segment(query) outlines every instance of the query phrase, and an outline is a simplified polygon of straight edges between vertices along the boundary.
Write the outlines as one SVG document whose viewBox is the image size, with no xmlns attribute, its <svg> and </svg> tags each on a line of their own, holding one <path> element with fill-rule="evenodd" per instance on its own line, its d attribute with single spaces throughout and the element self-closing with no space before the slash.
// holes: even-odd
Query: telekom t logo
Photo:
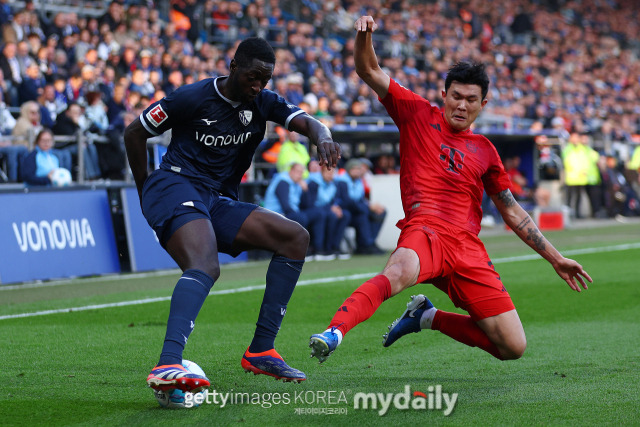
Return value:
<svg viewBox="0 0 640 427">
<path fill-rule="evenodd" d="M 450 147 L 444 144 L 441 144 L 441 149 L 444 153 L 439 156 L 440 160 L 444 161 L 448 163 L 447 171 L 450 171 L 456 174 L 459 174 L 459 170 L 463 168 L 464 153 L 452 147 Z M 457 154 L 458 160 L 455 159 Z"/>
</svg>

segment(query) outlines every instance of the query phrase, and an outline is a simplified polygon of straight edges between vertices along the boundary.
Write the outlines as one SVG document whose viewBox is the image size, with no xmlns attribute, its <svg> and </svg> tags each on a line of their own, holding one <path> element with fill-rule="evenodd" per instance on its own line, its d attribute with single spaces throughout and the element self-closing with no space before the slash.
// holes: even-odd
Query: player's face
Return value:
<svg viewBox="0 0 640 427">
<path fill-rule="evenodd" d="M 231 99 L 242 102 L 252 102 L 255 98 L 264 88 L 272 77 L 274 69 L 274 64 L 266 63 L 255 58 L 248 67 L 243 67 L 239 66 L 233 60 L 230 67 L 233 78 L 230 79 L 233 83 L 231 87 Z"/>
<path fill-rule="evenodd" d="M 445 118 L 450 126 L 457 131 L 466 131 L 476 119 L 478 115 L 487 103 L 487 99 L 482 99 L 481 86 L 473 84 L 463 84 L 453 80 L 447 92 L 442 91 L 442 96 L 445 104 L 444 111 Z"/>
</svg>

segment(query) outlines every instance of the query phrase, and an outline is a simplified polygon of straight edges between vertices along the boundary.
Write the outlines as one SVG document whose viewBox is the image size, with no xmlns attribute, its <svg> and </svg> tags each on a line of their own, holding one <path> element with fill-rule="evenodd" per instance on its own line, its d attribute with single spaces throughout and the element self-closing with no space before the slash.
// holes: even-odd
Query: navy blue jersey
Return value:
<svg viewBox="0 0 640 427">
<path fill-rule="evenodd" d="M 288 103 L 281 97 L 272 91 L 265 89 L 250 103 L 234 102 L 224 97 L 219 91 L 216 84 L 217 78 L 207 79 L 181 87 L 163 99 L 149 106 L 140 116 L 140 120 L 147 131 L 154 135 L 159 135 L 170 129 L 172 130 L 171 141 L 159 167 L 203 181 L 214 189 L 234 199 L 238 199 L 238 188 L 242 177 L 250 165 L 257 147 L 264 137 L 267 121 L 272 121 L 288 128 L 290 121 L 296 116 L 305 113 L 300 108 Z"/>
</svg>

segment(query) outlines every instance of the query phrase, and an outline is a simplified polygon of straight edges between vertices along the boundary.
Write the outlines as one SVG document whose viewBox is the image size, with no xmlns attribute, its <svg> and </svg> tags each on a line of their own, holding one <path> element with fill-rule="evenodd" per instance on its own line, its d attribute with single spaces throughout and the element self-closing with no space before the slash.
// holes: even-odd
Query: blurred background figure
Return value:
<svg viewBox="0 0 640 427">
<path fill-rule="evenodd" d="M 380 254 L 385 253 L 374 243 L 379 233 L 386 214 L 386 210 L 382 205 L 375 203 L 370 203 L 365 196 L 365 187 L 363 181 L 363 177 L 367 170 L 364 165 L 362 159 L 351 159 L 345 165 L 345 172 L 336 178 L 339 204 L 343 211 L 347 211 L 351 216 L 350 226 L 354 227 L 356 232 L 356 247 L 354 253 L 359 254 Z"/>
<path fill-rule="evenodd" d="M 302 177 L 306 167 L 300 163 L 293 162 L 288 171 L 281 172 L 275 175 L 267 188 L 264 199 L 264 207 L 275 212 L 282 214 L 287 218 L 297 222 L 308 230 L 311 237 L 308 256 L 312 258 L 316 255 L 324 255 L 326 223 L 326 212 L 313 206 L 304 206 L 302 202 L 303 192 L 307 191 L 307 184 Z"/>
<path fill-rule="evenodd" d="M 342 209 L 337 198 L 337 186 L 334 179 L 336 174 L 335 169 L 329 169 L 323 165 L 318 172 L 310 172 L 307 181 L 308 190 L 303 194 L 303 202 L 307 209 L 314 209 L 323 210 L 326 216 L 326 231 L 324 245 L 319 256 L 323 259 L 331 259 L 335 258 L 344 259 L 348 259 L 351 255 L 341 249 L 341 243 L 344 237 L 346 229 L 351 220 L 351 213 Z"/>
<path fill-rule="evenodd" d="M 303 177 L 305 180 L 308 176 L 307 166 L 310 160 L 309 148 L 299 140 L 300 136 L 296 133 L 283 130 L 285 135 L 285 139 L 280 148 L 276 164 L 277 172 L 283 172 L 288 171 L 293 163 L 301 163 L 304 167 Z"/>
<path fill-rule="evenodd" d="M 590 215 L 581 210 L 581 202 L 582 196 L 586 194 L 586 188 L 589 183 L 593 181 L 594 168 L 597 168 L 597 163 L 600 156 L 596 151 L 589 147 L 579 133 L 572 133 L 569 138 L 567 146 L 563 149 L 562 154 L 563 162 L 565 173 L 564 177 L 567 194 L 567 204 L 574 213 L 575 218 L 582 218 Z"/>
<path fill-rule="evenodd" d="M 35 148 L 24 159 L 22 165 L 22 179 L 27 185 L 36 186 L 50 186 L 52 183 L 52 177 L 55 171 L 60 168 L 68 169 L 64 166 L 70 167 L 70 164 L 65 165 L 61 164 L 60 159 L 53 148 L 54 146 L 54 135 L 50 129 L 45 128 L 37 134 L 35 141 Z"/>
</svg>

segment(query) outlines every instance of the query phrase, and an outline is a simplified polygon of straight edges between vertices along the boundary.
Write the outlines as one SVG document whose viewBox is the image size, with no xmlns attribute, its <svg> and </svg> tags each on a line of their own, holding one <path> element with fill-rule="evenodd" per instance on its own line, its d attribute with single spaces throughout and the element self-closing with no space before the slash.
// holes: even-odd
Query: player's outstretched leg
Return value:
<svg viewBox="0 0 640 427">
<path fill-rule="evenodd" d="M 165 391 L 173 389 L 178 389 L 187 392 L 197 393 L 209 387 L 210 383 L 208 378 L 188 371 L 185 367 L 180 364 L 175 364 L 171 365 L 160 365 L 155 367 L 147 377 L 147 384 L 155 390 L 161 391 Z"/>
<path fill-rule="evenodd" d="M 335 327 L 333 327 L 320 334 L 315 334 L 311 336 L 309 346 L 311 349 L 311 353 L 310 357 L 317 357 L 320 363 L 324 362 L 335 350 L 340 343 L 342 338 L 342 332 Z"/>
<path fill-rule="evenodd" d="M 294 382 L 298 383 L 302 381 L 306 380 L 306 375 L 300 370 L 290 367 L 274 349 L 258 353 L 251 353 L 248 347 L 242 359 L 241 364 L 246 373 L 252 372 L 256 375 L 261 374 L 268 375 L 285 382 Z"/>
<path fill-rule="evenodd" d="M 319 334 L 312 335 L 310 339 L 311 357 L 318 357 L 320 364 L 327 359 L 330 354 L 334 351 L 341 342 L 342 338 L 347 332 L 360 323 L 370 318 L 380 305 L 391 296 L 391 287 L 389 279 L 385 276 L 381 274 L 365 282 L 352 293 L 343 303 L 337 311 L 330 323 L 327 330 Z"/>
<path fill-rule="evenodd" d="M 423 295 L 411 296 L 411 301 L 407 304 L 407 308 L 402 315 L 393 322 L 388 328 L 389 332 L 383 335 L 383 346 L 388 347 L 401 337 L 407 334 L 420 332 L 423 329 L 430 329 L 433 318 L 437 310 L 429 300 Z"/>
</svg>

